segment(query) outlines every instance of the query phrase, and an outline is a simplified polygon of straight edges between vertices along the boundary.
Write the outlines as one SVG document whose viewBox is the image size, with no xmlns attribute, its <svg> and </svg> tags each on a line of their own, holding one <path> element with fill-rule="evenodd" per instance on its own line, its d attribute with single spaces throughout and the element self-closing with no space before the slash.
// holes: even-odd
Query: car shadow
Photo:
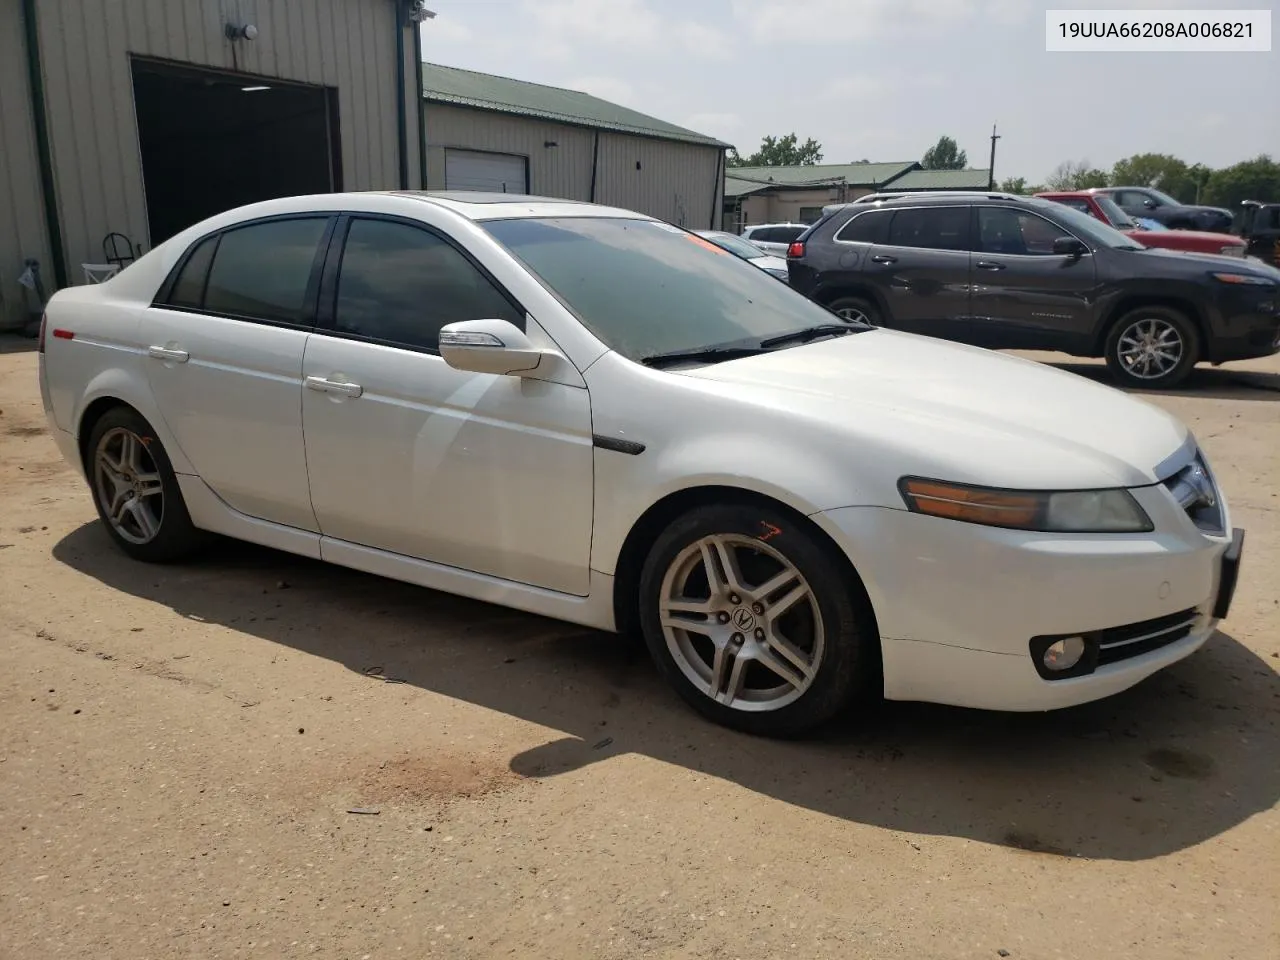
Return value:
<svg viewBox="0 0 1280 960">
<path fill-rule="evenodd" d="M 1280 401 L 1280 374 L 1253 370 L 1242 370 L 1229 368 L 1196 367 L 1177 390 L 1127 390 L 1135 395 L 1263 401 Z M 1104 364 L 1075 361 L 1054 361 L 1048 363 L 1053 367 L 1091 379 L 1109 386 L 1117 386 Z"/>
<path fill-rule="evenodd" d="M 814 739 L 784 743 L 740 735 L 702 720 L 662 683 L 639 643 L 245 544 L 221 541 L 196 562 L 161 569 L 124 560 L 95 522 L 75 530 L 54 546 L 55 559 L 111 588 L 167 606 L 183 617 L 218 623 L 266 641 L 337 662 L 377 684 L 392 680 L 495 710 L 561 732 L 546 743 L 510 758 L 510 769 L 524 777 L 549 778 L 626 752 L 646 755 L 832 817 L 914 834 L 949 836 L 1019 849 L 1029 855 L 1140 860 L 1178 852 L 1228 830 L 1280 801 L 1280 679 L 1267 663 L 1223 632 L 1215 635 L 1202 651 L 1123 694 L 1100 703 L 1048 714 L 998 714 L 918 704 L 886 704 L 865 717 L 845 719 Z"/>
<path fill-rule="evenodd" d="M 38 349 L 38 338 L 28 337 L 17 331 L 7 331 L 0 335 L 0 355 L 33 352 Z"/>
</svg>

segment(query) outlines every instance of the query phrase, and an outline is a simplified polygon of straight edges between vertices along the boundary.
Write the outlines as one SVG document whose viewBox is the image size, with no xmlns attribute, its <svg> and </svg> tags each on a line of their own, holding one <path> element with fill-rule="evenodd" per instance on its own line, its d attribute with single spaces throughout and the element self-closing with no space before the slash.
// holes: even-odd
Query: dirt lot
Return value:
<svg viewBox="0 0 1280 960">
<path fill-rule="evenodd" d="M 189 566 L 160 569 L 125 561 L 97 526 L 87 491 L 45 435 L 29 341 L 9 341 L 0 358 L 0 958 L 445 957 L 595 958 L 966 957 L 1280 958 L 1280 360 L 1198 373 L 1188 391 L 1153 399 L 1193 424 L 1218 469 L 1249 538 L 1235 607 L 1223 630 L 1198 654 L 1115 700 L 1053 715 L 1013 717 L 915 705 L 888 705 L 874 728 L 844 725 L 817 741 L 791 745 L 755 740 L 707 725 L 676 701 L 634 647 L 570 627 L 234 543 Z"/>
</svg>

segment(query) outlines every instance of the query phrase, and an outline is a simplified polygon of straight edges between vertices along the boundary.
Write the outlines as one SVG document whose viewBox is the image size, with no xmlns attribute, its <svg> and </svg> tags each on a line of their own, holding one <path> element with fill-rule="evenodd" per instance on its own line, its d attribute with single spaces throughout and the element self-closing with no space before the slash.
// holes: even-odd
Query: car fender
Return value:
<svg viewBox="0 0 1280 960">
<path fill-rule="evenodd" d="M 96 401 L 106 398 L 120 401 L 135 409 L 151 426 L 169 458 L 175 473 L 195 475 L 195 471 L 170 432 L 157 404 L 142 366 L 143 358 L 140 354 L 132 354 L 137 369 L 130 369 L 123 365 L 113 365 L 102 370 L 92 377 L 80 397 L 73 414 L 74 434 L 78 443 L 81 438 L 84 415 Z"/>
</svg>

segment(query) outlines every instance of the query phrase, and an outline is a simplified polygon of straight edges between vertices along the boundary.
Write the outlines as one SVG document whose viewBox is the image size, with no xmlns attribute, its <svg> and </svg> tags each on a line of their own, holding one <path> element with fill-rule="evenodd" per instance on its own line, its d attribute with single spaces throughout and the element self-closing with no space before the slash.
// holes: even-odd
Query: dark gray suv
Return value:
<svg viewBox="0 0 1280 960">
<path fill-rule="evenodd" d="M 842 317 L 984 347 L 1052 350 L 1085 357 L 1104 357 L 1115 378 L 1127 386 L 1168 389 L 1183 380 L 1197 361 L 1221 362 L 1269 355 L 1280 351 L 1280 269 L 1234 258 L 1150 249 L 1085 214 L 1048 201 L 994 194 L 949 197 L 921 195 L 834 209 L 793 243 L 788 252 L 790 285 Z"/>
</svg>

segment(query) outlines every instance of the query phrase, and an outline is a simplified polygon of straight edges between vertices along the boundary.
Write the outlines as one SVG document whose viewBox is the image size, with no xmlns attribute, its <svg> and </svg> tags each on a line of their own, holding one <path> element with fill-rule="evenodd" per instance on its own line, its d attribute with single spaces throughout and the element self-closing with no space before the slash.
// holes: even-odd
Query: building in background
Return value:
<svg viewBox="0 0 1280 960">
<path fill-rule="evenodd" d="M 721 207 L 725 156 L 729 144 L 581 92 L 427 63 L 423 66 L 428 189 L 487 190 L 590 201 L 638 211 L 692 229 L 718 228 Z"/>
<path fill-rule="evenodd" d="M 726 228 L 739 232 L 748 225 L 766 223 L 811 223 L 820 217 L 824 205 L 851 201 L 867 194 L 888 189 L 905 191 L 984 190 L 988 185 L 989 171 L 984 169 L 948 170 L 924 170 L 916 160 L 887 163 L 865 163 L 762 167 L 732 167 L 727 170 L 724 195 L 724 221 Z"/>
<path fill-rule="evenodd" d="M 414 0 L 0 0 L 0 328 L 22 326 L 36 300 L 18 280 L 28 259 L 36 259 L 46 295 L 59 286 L 86 282 L 89 264 L 98 276 L 202 218 L 246 202 L 300 193 L 421 186 L 418 20 L 427 15 Z"/>
</svg>

